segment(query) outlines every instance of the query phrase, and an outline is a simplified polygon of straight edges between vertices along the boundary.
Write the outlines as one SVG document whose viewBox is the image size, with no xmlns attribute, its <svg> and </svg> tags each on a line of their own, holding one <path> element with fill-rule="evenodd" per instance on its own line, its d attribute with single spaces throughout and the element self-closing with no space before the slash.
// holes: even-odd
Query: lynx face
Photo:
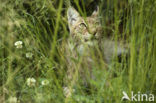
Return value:
<svg viewBox="0 0 156 103">
<path fill-rule="evenodd" d="M 86 43 L 87 43 L 91 41 L 98 40 L 100 39 L 102 33 L 101 32 L 101 28 L 100 21 L 98 17 L 98 14 L 99 10 L 94 11 L 92 15 L 89 17 L 84 18 L 79 15 L 79 14 L 74 8 L 70 7 L 67 12 L 68 22 L 69 27 L 70 31 L 70 34 L 73 39 L 73 40 L 83 43 L 81 42 Z"/>
<path fill-rule="evenodd" d="M 98 13 L 99 15 L 99 9 L 95 10 L 91 16 L 85 18 L 80 16 L 80 15 L 74 8 L 70 7 L 67 12 L 68 21 L 68 25 L 70 30 L 70 36 L 75 44 L 73 45 L 70 43 L 69 42 L 71 49 L 72 47 L 71 51 L 73 51 L 73 48 L 76 48 L 78 52 L 79 53 L 81 54 L 86 53 L 90 58 L 89 52 L 91 48 L 88 48 L 88 47 L 97 46 L 101 51 L 104 56 L 105 61 L 108 63 L 110 63 L 114 55 L 117 54 L 117 56 L 119 56 L 124 53 L 128 53 L 128 51 L 125 46 L 126 46 L 124 43 L 124 46 L 121 42 L 117 42 L 117 43 L 108 38 L 102 38 L 102 29 L 99 18 Z M 86 45 L 83 44 L 87 44 L 87 49 L 86 46 Z M 95 50 L 94 47 L 93 49 Z"/>
</svg>

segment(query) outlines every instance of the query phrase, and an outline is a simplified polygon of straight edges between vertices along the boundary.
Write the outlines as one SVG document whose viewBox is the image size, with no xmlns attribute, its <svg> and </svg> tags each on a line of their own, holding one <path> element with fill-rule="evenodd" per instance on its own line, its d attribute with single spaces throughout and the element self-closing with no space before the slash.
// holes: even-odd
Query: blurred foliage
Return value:
<svg viewBox="0 0 156 103">
<path fill-rule="evenodd" d="M 17 96 L 21 102 L 33 102 L 39 103 L 39 97 L 44 102 L 50 103 L 52 101 L 59 103 L 67 101 L 62 92 L 62 87 L 64 84 L 63 80 L 66 74 L 66 67 L 68 66 L 64 57 L 59 54 L 59 44 L 69 36 L 66 13 L 68 7 L 72 6 L 79 11 L 82 16 L 90 16 L 95 9 L 99 6 L 100 8 L 100 17 L 104 33 L 103 36 L 113 37 L 113 39 L 126 40 L 130 45 L 131 54 L 128 63 L 116 63 L 115 67 L 113 67 L 111 72 L 116 73 L 117 77 L 110 80 L 110 89 L 106 84 L 110 71 L 106 72 L 96 70 L 96 67 L 94 67 L 95 74 L 98 79 L 97 81 L 91 80 L 90 91 L 80 85 L 76 86 L 77 90 L 71 102 L 78 102 L 79 98 L 83 102 L 94 103 L 103 101 L 107 102 L 107 97 L 110 102 L 121 102 L 119 98 L 123 90 L 141 90 L 144 92 L 151 92 L 155 93 L 156 80 L 155 71 L 155 54 L 156 48 L 155 44 L 156 18 L 156 0 L 1 0 L 0 3 L 0 87 L 0 103 L 1 101 L 1 95 L 5 94 L 7 100 L 10 95 Z M 48 78 L 51 82 L 50 86 L 45 88 L 38 83 L 36 88 L 27 88 L 25 81 L 27 77 L 36 77 L 40 81 L 45 78 Z M 19 40 L 23 41 L 23 50 L 15 48 L 14 43 Z M 24 56 L 28 52 L 33 52 L 33 59 L 29 59 Z M 46 97 L 44 99 L 40 97 Z"/>
</svg>

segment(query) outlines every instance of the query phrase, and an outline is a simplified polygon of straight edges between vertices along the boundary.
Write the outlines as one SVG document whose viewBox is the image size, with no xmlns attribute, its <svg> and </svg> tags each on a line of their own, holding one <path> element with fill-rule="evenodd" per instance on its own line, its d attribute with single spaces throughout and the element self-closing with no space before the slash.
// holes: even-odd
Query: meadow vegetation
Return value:
<svg viewBox="0 0 156 103">
<path fill-rule="evenodd" d="M 156 47 L 155 43 L 156 39 L 156 0 L 1 0 L 0 3 L 0 103 L 8 102 L 12 103 L 16 102 L 21 103 L 114 103 L 127 102 L 125 101 L 121 101 L 123 90 L 131 96 L 131 91 L 149 94 L 150 93 L 156 95 L 156 64 Z M 100 10 L 99 16 L 101 20 L 103 31 L 103 37 L 111 37 L 116 41 L 123 41 L 129 44 L 130 51 L 127 58 L 122 59 L 120 62 L 117 60 L 113 60 L 110 67 L 106 69 L 106 65 L 103 60 L 95 57 L 95 66 L 92 67 L 93 73 L 96 79 L 94 80 L 90 78 L 88 72 L 85 70 L 89 86 L 84 86 L 78 72 L 75 73 L 73 79 L 79 78 L 73 85 L 70 81 L 69 84 L 74 91 L 71 97 L 67 98 L 64 94 L 65 85 L 64 78 L 66 77 L 68 65 L 65 58 L 65 54 L 61 50 L 62 41 L 66 41 L 69 36 L 69 31 L 66 12 L 71 4 L 83 17 L 90 16 L 96 7 L 99 6 Z M 79 68 L 83 61 L 73 59 L 74 65 L 72 66 Z M 84 70 L 88 69 L 83 65 Z"/>
</svg>

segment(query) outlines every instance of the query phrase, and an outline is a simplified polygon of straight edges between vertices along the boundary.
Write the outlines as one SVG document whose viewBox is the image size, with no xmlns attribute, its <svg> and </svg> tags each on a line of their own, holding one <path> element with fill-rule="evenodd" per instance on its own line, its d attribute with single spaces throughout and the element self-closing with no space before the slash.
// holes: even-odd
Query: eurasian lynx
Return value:
<svg viewBox="0 0 156 103">
<path fill-rule="evenodd" d="M 107 38 L 107 39 L 103 37 L 101 23 L 100 24 L 99 13 L 99 8 L 97 8 L 90 17 L 86 17 L 86 18 L 80 16 L 79 14 L 74 8 L 70 7 L 67 12 L 68 22 L 69 27 L 70 31 L 70 35 L 73 41 L 76 43 L 75 48 L 77 49 L 78 53 L 82 54 L 86 51 L 84 49 L 87 45 L 90 49 L 91 48 L 95 46 L 99 47 L 104 56 L 104 61 L 105 59 L 106 63 L 110 63 L 114 53 L 116 52 L 117 55 L 122 55 L 120 54 L 124 53 L 128 51 L 123 47 L 125 46 L 118 42 L 116 46 L 115 42 Z"/>
<path fill-rule="evenodd" d="M 86 71 L 89 71 L 90 76 L 94 78 L 94 76 L 92 76 L 92 71 L 91 69 L 94 64 L 94 62 L 97 62 L 100 58 L 102 53 L 102 59 L 108 64 L 110 64 L 114 53 L 116 52 L 117 55 L 121 55 L 119 54 L 126 52 L 126 49 L 119 44 L 115 45 L 116 43 L 115 42 L 110 40 L 103 37 L 102 28 L 99 17 L 99 9 L 95 10 L 90 17 L 81 17 L 79 13 L 72 7 L 70 7 L 67 12 L 68 22 L 68 24 L 70 32 L 69 39 L 64 43 L 63 44 L 63 52 L 65 55 L 68 66 L 67 64 L 68 71 L 67 69 L 67 75 L 68 81 L 72 82 L 73 80 L 75 83 L 74 77 L 76 74 L 76 73 L 80 74 L 79 76 L 83 78 L 84 82 L 85 81 Z M 81 62 L 76 62 L 79 57 L 81 57 L 82 58 L 81 63 L 80 65 L 76 64 Z M 66 95 L 69 95 L 71 93 L 66 93 Z M 95 55 L 97 59 L 94 58 Z"/>
</svg>

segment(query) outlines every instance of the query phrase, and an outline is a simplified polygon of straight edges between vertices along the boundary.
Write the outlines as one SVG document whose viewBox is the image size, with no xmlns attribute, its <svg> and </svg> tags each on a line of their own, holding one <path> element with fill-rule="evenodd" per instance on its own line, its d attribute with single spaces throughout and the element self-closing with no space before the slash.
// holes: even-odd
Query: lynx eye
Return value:
<svg viewBox="0 0 156 103">
<path fill-rule="evenodd" d="M 85 23 L 81 23 L 79 26 L 80 28 L 84 28 L 85 27 L 86 28 L 87 27 Z"/>
</svg>

